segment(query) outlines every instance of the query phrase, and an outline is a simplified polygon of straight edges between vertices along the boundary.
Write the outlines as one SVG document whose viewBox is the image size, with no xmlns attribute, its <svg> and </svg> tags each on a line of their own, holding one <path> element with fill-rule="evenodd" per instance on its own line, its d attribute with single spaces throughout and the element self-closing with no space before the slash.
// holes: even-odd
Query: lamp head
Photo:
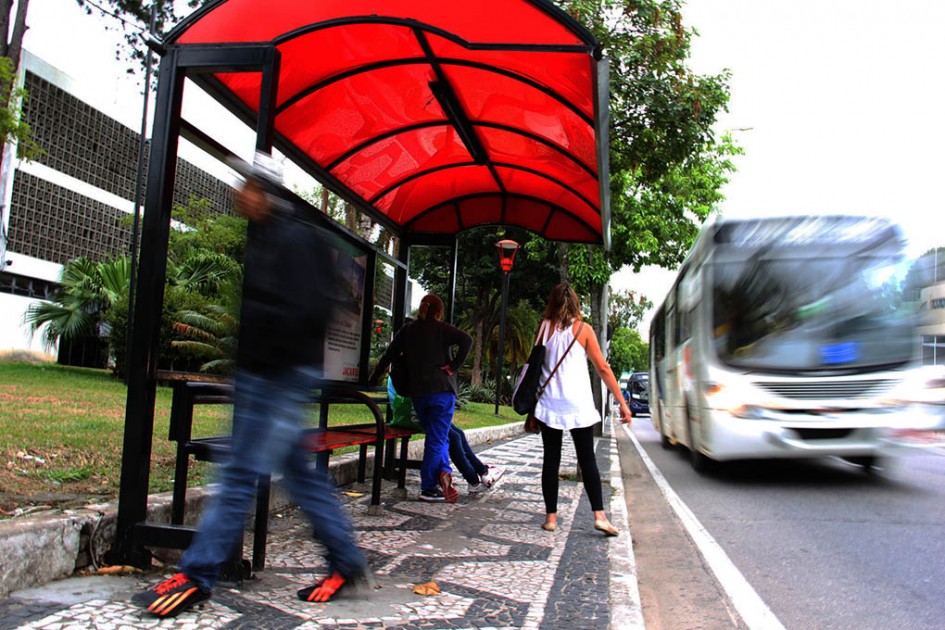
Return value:
<svg viewBox="0 0 945 630">
<path fill-rule="evenodd" d="M 499 251 L 500 266 L 504 274 L 508 274 L 513 266 L 515 254 L 520 246 L 518 243 L 512 240 L 505 239 L 497 242 L 496 246 Z"/>
</svg>

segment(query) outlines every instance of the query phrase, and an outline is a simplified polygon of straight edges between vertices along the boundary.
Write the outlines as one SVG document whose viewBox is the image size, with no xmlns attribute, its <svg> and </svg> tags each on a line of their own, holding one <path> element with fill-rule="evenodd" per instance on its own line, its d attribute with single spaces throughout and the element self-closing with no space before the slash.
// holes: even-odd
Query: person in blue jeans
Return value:
<svg viewBox="0 0 945 630">
<path fill-rule="evenodd" d="M 303 218 L 304 210 L 282 196 L 281 177 L 268 156 L 258 155 L 255 167 L 244 172 L 248 179 L 236 198 L 238 211 L 249 219 L 234 391 L 231 454 L 220 470 L 220 485 L 203 514 L 192 543 L 182 556 L 178 573 L 163 582 L 134 596 L 133 600 L 157 617 L 172 617 L 209 598 L 223 567 L 242 543 L 245 518 L 255 498 L 258 478 L 280 472 L 288 489 L 309 520 L 327 553 L 328 575 L 296 594 L 305 601 L 326 602 L 344 587 L 370 582 L 366 558 L 355 542 L 351 523 L 328 475 L 311 466 L 302 442 L 308 403 L 320 380 L 325 330 L 333 314 L 332 297 L 336 290 L 330 249 L 318 228 Z"/>
<path fill-rule="evenodd" d="M 468 355 L 472 342 L 471 336 L 459 329 L 442 321 L 444 309 L 442 300 L 434 294 L 428 294 L 421 300 L 416 319 L 399 330 L 378 362 L 368 381 L 371 386 L 376 386 L 395 358 L 404 354 L 409 375 L 408 390 L 401 393 L 411 399 L 419 422 L 425 433 L 423 460 L 421 464 L 421 500 L 457 502 L 459 494 L 453 484 L 449 453 L 449 432 L 455 408 L 457 386 L 455 374 Z"/>
<path fill-rule="evenodd" d="M 452 462 L 469 485 L 469 494 L 475 494 L 480 493 L 492 487 L 503 471 L 499 467 L 486 465 L 478 457 L 470 445 L 463 430 L 453 422 L 449 430 L 449 455 Z M 418 430 L 422 430 L 421 426 L 414 421 L 412 414 L 404 412 L 406 406 L 404 402 L 410 400 L 397 393 L 392 381 L 389 377 L 387 387 L 389 399 L 394 408 L 394 422 L 401 426 L 411 426 Z M 402 414 L 406 417 L 397 417 Z"/>
</svg>

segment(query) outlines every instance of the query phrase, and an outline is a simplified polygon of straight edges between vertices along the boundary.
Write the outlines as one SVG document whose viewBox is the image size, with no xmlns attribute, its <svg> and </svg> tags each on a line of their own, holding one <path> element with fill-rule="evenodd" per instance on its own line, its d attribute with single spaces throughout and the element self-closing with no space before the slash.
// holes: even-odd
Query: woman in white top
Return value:
<svg viewBox="0 0 945 630">
<path fill-rule="evenodd" d="M 546 351 L 540 383 L 548 382 L 533 413 L 540 421 L 543 450 L 542 489 L 547 515 L 541 528 L 553 532 L 557 525 L 558 476 L 560 465 L 563 431 L 568 429 L 572 436 L 587 495 L 594 513 L 594 527 L 610 537 L 620 533 L 608 520 L 604 511 L 601 481 L 594 451 L 594 427 L 601 419 L 594 403 L 587 362 L 589 358 L 600 377 L 620 405 L 620 423 L 631 423 L 631 412 L 621 393 L 619 385 L 610 367 L 604 358 L 592 327 L 583 323 L 578 296 L 568 284 L 559 284 L 552 289 L 545 311 L 541 331 Z M 557 369 L 549 382 L 548 377 L 557 365 Z"/>
</svg>

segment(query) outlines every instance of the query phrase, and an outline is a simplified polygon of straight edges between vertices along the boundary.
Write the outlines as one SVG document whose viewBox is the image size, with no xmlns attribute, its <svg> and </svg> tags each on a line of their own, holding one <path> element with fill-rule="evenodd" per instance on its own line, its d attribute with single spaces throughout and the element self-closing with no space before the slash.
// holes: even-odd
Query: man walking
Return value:
<svg viewBox="0 0 945 630">
<path fill-rule="evenodd" d="M 355 543 L 349 519 L 326 472 L 315 470 L 302 444 L 307 404 L 320 381 L 325 331 L 333 313 L 334 269 L 329 248 L 317 227 L 305 220 L 302 207 L 291 202 L 281 184 L 281 174 L 269 155 L 257 154 L 254 165 L 243 173 L 248 179 L 236 198 L 237 211 L 249 220 L 234 398 L 230 459 L 221 467 L 219 489 L 204 512 L 191 546 L 183 554 L 177 575 L 134 597 L 135 601 L 158 617 L 173 617 L 209 597 L 225 563 L 241 544 L 245 518 L 255 497 L 257 478 L 273 473 L 282 473 L 287 489 L 308 518 L 326 550 L 329 575 L 297 593 L 301 600 L 327 602 L 341 589 L 363 580 L 368 574 L 366 557 Z"/>
</svg>

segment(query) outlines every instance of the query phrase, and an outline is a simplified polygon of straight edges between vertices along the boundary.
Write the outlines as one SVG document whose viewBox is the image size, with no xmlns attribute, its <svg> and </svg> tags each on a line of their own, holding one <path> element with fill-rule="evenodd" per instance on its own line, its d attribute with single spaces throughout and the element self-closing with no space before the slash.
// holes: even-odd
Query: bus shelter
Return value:
<svg viewBox="0 0 945 630">
<path fill-rule="evenodd" d="M 255 132 L 255 150 L 278 152 L 398 237 L 401 244 L 396 259 L 376 249 L 312 208 L 313 219 L 323 222 L 356 252 L 355 284 L 361 286 L 355 337 L 369 338 L 379 267 L 385 264 L 391 278 L 392 316 L 395 330 L 405 318 L 410 246 L 437 245 L 452 247 L 455 284 L 457 233 L 486 224 L 519 226 L 551 240 L 609 245 L 607 146 L 607 63 L 595 38 L 574 19 L 547 0 L 475 0 L 459 3 L 418 0 L 331 0 L 218 0 L 202 7 L 166 35 L 162 43 L 133 324 L 116 537 L 111 562 L 145 565 L 151 557 L 135 539 L 135 527 L 146 519 L 157 380 L 157 357 L 178 144 L 182 136 L 221 160 L 234 159 L 231 149 L 181 117 L 185 79 L 192 80 Z M 355 386 L 367 384 L 368 343 L 355 343 L 349 364 L 330 377 Z"/>
</svg>

